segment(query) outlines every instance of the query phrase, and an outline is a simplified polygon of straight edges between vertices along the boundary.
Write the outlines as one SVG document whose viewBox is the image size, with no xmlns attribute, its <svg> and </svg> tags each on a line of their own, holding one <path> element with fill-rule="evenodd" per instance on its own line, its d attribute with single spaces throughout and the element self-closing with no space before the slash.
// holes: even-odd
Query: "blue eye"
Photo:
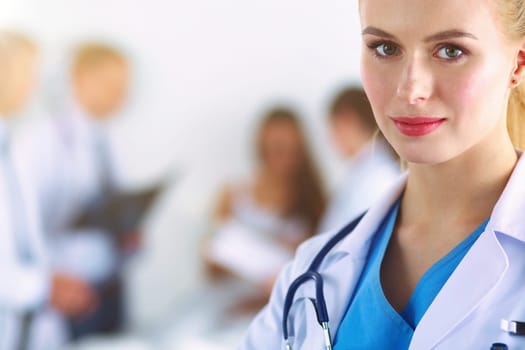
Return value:
<svg viewBox="0 0 525 350">
<path fill-rule="evenodd" d="M 440 58 L 447 60 L 456 59 L 460 57 L 464 54 L 463 50 L 453 46 L 445 46 L 438 50 L 437 55 Z"/>
<path fill-rule="evenodd" d="M 382 43 L 374 47 L 376 54 L 383 57 L 385 57 L 394 56 L 398 51 L 398 47 L 395 45 L 391 43 Z"/>
</svg>

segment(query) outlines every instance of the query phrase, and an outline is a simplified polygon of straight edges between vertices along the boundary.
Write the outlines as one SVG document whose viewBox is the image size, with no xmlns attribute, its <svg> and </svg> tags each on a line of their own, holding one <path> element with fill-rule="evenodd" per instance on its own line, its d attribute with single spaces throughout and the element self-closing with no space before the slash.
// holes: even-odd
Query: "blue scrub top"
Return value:
<svg viewBox="0 0 525 350">
<path fill-rule="evenodd" d="M 336 335 L 334 350 L 379 349 L 387 349 L 391 350 L 408 349 L 415 328 L 440 290 L 471 247 L 484 230 L 488 219 L 458 245 L 426 271 L 417 284 L 410 299 L 404 309 L 399 313 L 392 307 L 384 295 L 380 280 L 380 267 L 397 219 L 400 203 L 399 199 L 389 212 L 380 226 L 372 244 L 367 262 L 361 276 L 356 290 Z"/>
</svg>

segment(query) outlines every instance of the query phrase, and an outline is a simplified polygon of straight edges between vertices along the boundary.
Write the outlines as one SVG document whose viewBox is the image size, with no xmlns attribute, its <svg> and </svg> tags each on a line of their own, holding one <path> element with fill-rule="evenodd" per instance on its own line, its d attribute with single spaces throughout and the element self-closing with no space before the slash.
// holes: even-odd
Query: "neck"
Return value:
<svg viewBox="0 0 525 350">
<path fill-rule="evenodd" d="M 480 223 L 488 217 L 502 192 L 508 180 L 517 161 L 517 155 L 509 139 L 505 138 L 496 145 L 494 141 L 488 142 L 484 145 L 476 145 L 456 158 L 444 163 L 433 165 L 409 164 L 410 173 L 402 203 L 402 221 L 407 222 L 441 222 L 445 221 L 457 224 L 474 223 Z"/>
<path fill-rule="evenodd" d="M 95 119 L 99 118 L 101 113 L 94 102 L 87 96 L 80 92 L 77 87 L 76 95 L 75 93 L 74 98 L 73 104 L 76 105 L 76 108 L 82 111 L 87 117 Z"/>
<path fill-rule="evenodd" d="M 356 133 L 352 137 L 352 146 L 348 147 L 344 155 L 345 159 L 353 159 L 357 157 L 362 153 L 364 149 L 368 147 L 372 141 L 373 135 L 369 134 L 368 131 L 364 131 Z"/>
<path fill-rule="evenodd" d="M 88 104 L 80 104 L 80 109 L 84 112 L 85 116 L 89 118 L 90 119 L 98 119 L 100 114 L 96 108 L 94 108 Z"/>
</svg>

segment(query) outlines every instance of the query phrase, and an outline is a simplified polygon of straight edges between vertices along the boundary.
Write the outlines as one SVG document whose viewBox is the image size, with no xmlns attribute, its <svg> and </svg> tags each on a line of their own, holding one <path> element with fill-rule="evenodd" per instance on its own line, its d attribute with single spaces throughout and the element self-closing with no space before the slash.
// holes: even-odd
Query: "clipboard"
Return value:
<svg viewBox="0 0 525 350">
<path fill-rule="evenodd" d="M 165 188 L 165 184 L 161 183 L 138 191 L 126 192 L 112 192 L 101 197 L 80 213 L 72 223 L 71 228 L 75 230 L 78 229 L 102 229 L 118 236 L 139 229 L 145 217 Z"/>
</svg>

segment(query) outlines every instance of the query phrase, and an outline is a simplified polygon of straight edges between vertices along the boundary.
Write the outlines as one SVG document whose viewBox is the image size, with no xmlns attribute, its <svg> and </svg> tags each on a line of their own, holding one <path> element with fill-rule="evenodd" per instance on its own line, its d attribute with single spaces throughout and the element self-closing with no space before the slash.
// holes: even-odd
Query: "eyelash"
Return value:
<svg viewBox="0 0 525 350">
<path fill-rule="evenodd" d="M 399 46 L 396 44 L 390 41 L 380 40 L 382 41 L 375 41 L 369 44 L 367 44 L 367 46 L 372 52 L 374 56 L 375 57 L 379 59 L 388 59 L 394 56 L 396 55 L 388 56 L 380 55 L 377 51 L 378 48 L 382 45 L 391 45 L 397 48 L 395 49 L 399 51 Z"/>
<path fill-rule="evenodd" d="M 434 52 L 432 56 L 443 61 L 452 63 L 460 60 L 466 56 L 470 54 L 470 52 L 462 47 L 455 44 L 449 43 L 441 43 L 433 50 Z M 366 45 L 372 52 L 374 56 L 379 59 L 389 59 L 398 55 L 398 51 L 400 50 L 399 46 L 395 43 L 391 41 L 385 40 L 379 40 Z M 441 50 L 447 48 L 457 50 L 461 52 L 457 57 L 452 57 L 447 59 L 436 56 Z M 377 52 L 377 49 L 382 45 L 391 45 L 396 48 L 396 53 L 392 55 L 388 56 L 382 55 Z"/>
<path fill-rule="evenodd" d="M 449 62 L 455 62 L 460 60 L 464 58 L 464 56 L 468 56 L 470 53 L 469 51 L 465 49 L 460 46 L 450 43 L 444 43 L 439 45 L 435 51 L 436 53 L 432 56 L 437 56 L 438 53 L 443 49 L 450 49 L 457 50 L 461 52 L 461 54 L 456 57 L 453 57 L 446 59 L 439 57 L 436 58 Z"/>
</svg>

